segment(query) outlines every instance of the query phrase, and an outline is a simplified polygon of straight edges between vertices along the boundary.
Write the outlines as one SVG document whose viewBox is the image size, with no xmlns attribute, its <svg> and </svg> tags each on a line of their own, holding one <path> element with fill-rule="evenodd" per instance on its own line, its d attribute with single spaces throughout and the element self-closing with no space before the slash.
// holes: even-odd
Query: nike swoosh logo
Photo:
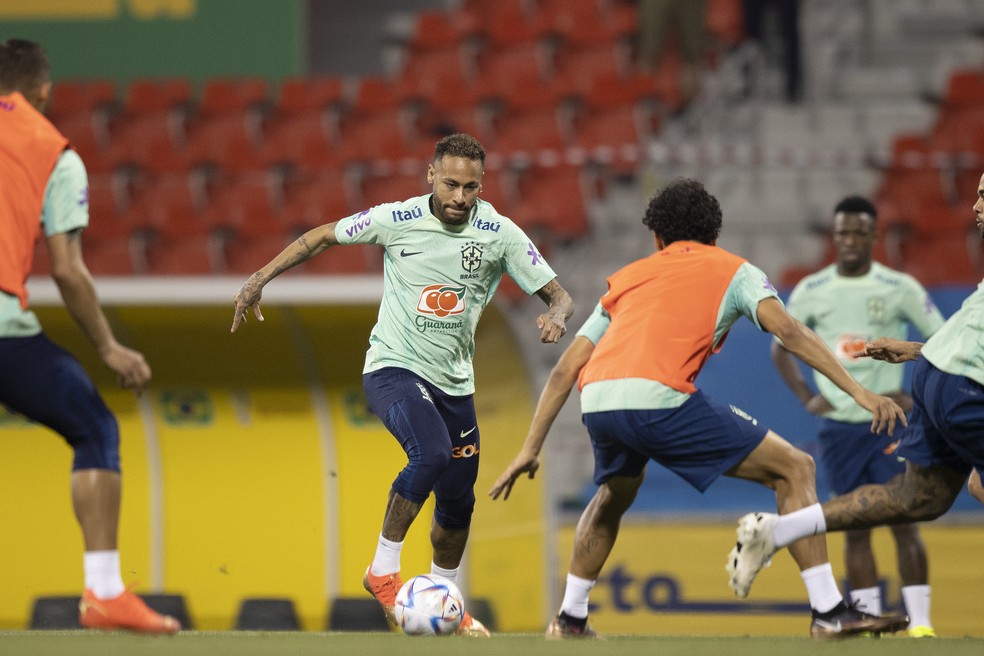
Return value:
<svg viewBox="0 0 984 656">
<path fill-rule="evenodd" d="M 473 428 L 467 431 L 461 431 L 460 434 L 460 438 L 462 438 L 466 437 L 470 434 L 475 431 L 477 427 L 473 427 Z"/>
<path fill-rule="evenodd" d="M 400 254 L 401 257 L 407 257 L 415 255 L 422 253 L 423 252 L 408 252 L 404 249 L 401 249 Z"/>
</svg>

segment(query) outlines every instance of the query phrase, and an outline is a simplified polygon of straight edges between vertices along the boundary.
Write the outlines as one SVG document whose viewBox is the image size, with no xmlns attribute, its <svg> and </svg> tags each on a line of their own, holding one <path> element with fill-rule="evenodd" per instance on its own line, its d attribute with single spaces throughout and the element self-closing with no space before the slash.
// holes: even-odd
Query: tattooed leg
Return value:
<svg viewBox="0 0 984 656">
<path fill-rule="evenodd" d="M 382 528 L 382 534 L 385 539 L 401 543 L 405 538 L 410 526 L 413 522 L 422 507 L 423 503 L 409 501 L 391 490 L 390 491 Z"/>
<path fill-rule="evenodd" d="M 947 511 L 963 487 L 966 475 L 942 466 L 922 467 L 909 463 L 905 473 L 882 485 L 868 485 L 860 487 L 848 494 L 837 497 L 823 504 L 823 508 L 828 531 L 862 528 L 880 525 L 894 525 L 935 519 Z"/>
<path fill-rule="evenodd" d="M 615 477 L 600 486 L 598 490 L 580 517 L 576 530 L 570 565 L 570 574 L 589 580 L 596 580 L 614 545 L 618 532 L 621 518 L 634 500 L 644 478 L 644 473 L 637 477 Z"/>
</svg>

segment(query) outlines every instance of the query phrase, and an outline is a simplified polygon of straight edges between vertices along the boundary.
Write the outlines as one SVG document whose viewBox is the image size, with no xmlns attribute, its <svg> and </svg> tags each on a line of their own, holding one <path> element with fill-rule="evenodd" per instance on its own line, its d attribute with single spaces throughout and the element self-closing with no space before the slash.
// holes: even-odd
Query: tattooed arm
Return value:
<svg viewBox="0 0 984 656">
<path fill-rule="evenodd" d="M 259 321 L 263 321 L 259 303 L 264 285 L 282 273 L 339 243 L 336 238 L 335 227 L 337 223 L 330 223 L 313 229 L 305 233 L 287 247 L 265 266 L 248 278 L 234 298 L 235 313 L 231 331 L 235 333 L 241 323 L 245 323 L 249 309 L 253 309 L 254 314 Z"/>
<path fill-rule="evenodd" d="M 536 324 L 541 330 L 540 342 L 545 343 L 556 343 L 566 332 L 566 322 L 573 313 L 574 308 L 573 301 L 568 292 L 562 288 L 555 278 L 535 293 L 548 305 L 548 311 L 538 316 Z"/>
</svg>

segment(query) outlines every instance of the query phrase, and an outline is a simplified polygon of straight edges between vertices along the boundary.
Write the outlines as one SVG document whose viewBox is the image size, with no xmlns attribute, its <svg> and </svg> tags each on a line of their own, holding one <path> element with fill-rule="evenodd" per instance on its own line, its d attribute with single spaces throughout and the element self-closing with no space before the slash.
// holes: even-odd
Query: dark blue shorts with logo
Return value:
<svg viewBox="0 0 984 656">
<path fill-rule="evenodd" d="M 370 408 L 397 439 L 408 457 L 408 463 L 395 479 L 392 489 L 405 499 L 422 504 L 433 491 L 435 498 L 435 521 L 446 529 L 468 528 L 475 502 L 474 487 L 479 467 L 480 437 L 472 395 L 462 396 L 449 395 L 428 381 L 407 369 L 387 367 L 363 375 L 363 388 Z"/>
<path fill-rule="evenodd" d="M 584 413 L 581 418 L 589 432 L 595 456 L 594 482 L 599 485 L 616 476 L 634 477 L 640 475 L 649 460 L 654 460 L 678 475 L 702 493 L 720 476 L 745 459 L 763 441 L 768 429 L 738 408 L 718 404 L 698 390 L 678 408 L 647 410 L 619 410 Z"/>
<path fill-rule="evenodd" d="M 852 423 L 823 419 L 818 434 L 821 461 L 828 486 L 834 495 L 842 495 L 864 484 L 881 484 L 906 471 L 904 462 L 896 453 L 898 435 L 874 434 L 870 432 L 870 422 Z"/>
</svg>

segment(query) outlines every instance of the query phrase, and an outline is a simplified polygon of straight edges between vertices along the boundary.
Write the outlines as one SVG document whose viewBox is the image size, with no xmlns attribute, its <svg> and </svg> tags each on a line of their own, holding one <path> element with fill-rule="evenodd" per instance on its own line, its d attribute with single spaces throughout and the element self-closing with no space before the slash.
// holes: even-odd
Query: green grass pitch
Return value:
<svg viewBox="0 0 984 656">
<path fill-rule="evenodd" d="M 277 654 L 296 656 L 354 655 L 359 656 L 518 656 L 527 654 L 539 656 L 746 656 L 810 656 L 817 654 L 844 656 L 977 656 L 984 653 L 984 639 L 968 638 L 909 639 L 903 637 L 865 638 L 823 643 L 804 638 L 722 637 L 629 637 L 609 636 L 599 641 L 546 641 L 540 634 L 496 634 L 491 640 L 460 638 L 414 638 L 393 634 L 287 632 L 185 632 L 171 637 L 152 637 L 129 634 L 73 631 L 0 631 L 0 655 L 60 656 L 67 654 L 166 656 L 255 656 Z"/>
</svg>

